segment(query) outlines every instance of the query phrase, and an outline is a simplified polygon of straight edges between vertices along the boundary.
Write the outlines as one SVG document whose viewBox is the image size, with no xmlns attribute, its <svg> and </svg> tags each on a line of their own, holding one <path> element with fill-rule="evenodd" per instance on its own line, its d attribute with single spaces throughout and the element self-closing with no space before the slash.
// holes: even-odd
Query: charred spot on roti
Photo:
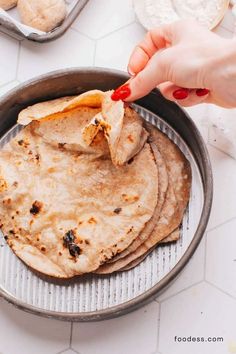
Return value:
<svg viewBox="0 0 236 354">
<path fill-rule="evenodd" d="M 100 121 L 96 118 L 95 117 L 94 123 L 97 127 L 100 123 Z"/>
<path fill-rule="evenodd" d="M 36 215 L 39 214 L 42 209 L 43 205 L 43 203 L 39 201 L 35 200 L 33 203 L 31 209 L 30 207 L 30 212 L 32 215 Z"/>
<path fill-rule="evenodd" d="M 69 244 L 73 243 L 75 239 L 75 235 L 74 230 L 70 230 L 66 232 L 63 238 L 63 244 L 66 248 L 67 246 L 68 248 Z"/>
<path fill-rule="evenodd" d="M 76 244 L 74 243 L 70 243 L 68 247 L 70 255 L 73 257 L 79 256 L 80 255 L 82 251 L 80 247 Z"/>
<path fill-rule="evenodd" d="M 26 140 L 21 139 L 19 140 L 18 141 L 18 145 L 22 147 L 26 148 L 31 144 Z"/>
<path fill-rule="evenodd" d="M 58 147 L 59 149 L 63 149 L 65 147 L 66 143 L 58 143 Z"/>
<path fill-rule="evenodd" d="M 133 163 L 134 159 L 134 157 L 133 157 L 129 159 L 127 163 L 128 165 L 129 163 L 129 165 Z"/>
<path fill-rule="evenodd" d="M 113 211 L 114 213 L 119 214 L 122 210 L 122 208 L 120 207 L 117 208 L 113 210 L 115 211 Z"/>
<path fill-rule="evenodd" d="M 42 252 L 46 252 L 46 247 L 45 246 L 41 246 L 40 249 Z"/>
<path fill-rule="evenodd" d="M 6 235 L 5 234 L 4 239 L 7 241 L 8 240 L 8 236 Z"/>
<path fill-rule="evenodd" d="M 35 155 L 35 160 L 39 162 L 40 158 L 40 156 L 37 152 Z"/>
<path fill-rule="evenodd" d="M 127 234 L 131 233 L 133 231 L 134 227 L 133 226 L 128 230 Z"/>
</svg>

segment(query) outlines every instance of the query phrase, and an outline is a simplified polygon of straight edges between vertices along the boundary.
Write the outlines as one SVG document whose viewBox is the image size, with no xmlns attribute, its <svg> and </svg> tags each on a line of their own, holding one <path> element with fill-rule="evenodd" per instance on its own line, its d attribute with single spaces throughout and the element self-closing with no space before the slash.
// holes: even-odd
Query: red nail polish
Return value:
<svg viewBox="0 0 236 354">
<path fill-rule="evenodd" d="M 173 92 L 173 96 L 175 99 L 180 100 L 187 98 L 189 94 L 189 89 L 183 88 L 179 88 L 181 89 L 178 89 Z"/>
<path fill-rule="evenodd" d="M 205 89 L 197 89 L 196 91 L 196 95 L 200 97 L 203 96 L 207 95 L 209 92 L 209 90 L 204 88 Z"/>
<path fill-rule="evenodd" d="M 127 98 L 129 95 L 130 97 L 131 92 L 129 84 L 124 84 L 126 85 L 121 86 L 114 91 L 111 96 L 111 99 L 114 101 L 123 100 Z"/>
</svg>

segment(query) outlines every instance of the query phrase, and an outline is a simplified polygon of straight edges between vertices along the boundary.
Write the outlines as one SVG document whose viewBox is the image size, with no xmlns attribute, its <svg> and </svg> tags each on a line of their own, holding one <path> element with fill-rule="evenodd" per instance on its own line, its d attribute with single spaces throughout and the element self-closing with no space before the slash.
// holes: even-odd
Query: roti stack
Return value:
<svg viewBox="0 0 236 354">
<path fill-rule="evenodd" d="M 124 106 L 122 101 L 115 102 L 111 100 L 111 93 L 95 90 L 73 97 L 65 97 L 33 105 L 20 112 L 17 122 L 25 126 L 17 136 L 4 146 L 0 153 L 0 221 L 3 233 L 8 244 L 19 258 L 32 269 L 46 276 L 66 279 L 91 272 L 106 274 L 136 266 L 158 244 L 179 240 L 179 229 L 189 198 L 191 179 L 191 172 L 189 164 L 180 150 L 168 137 L 146 122 L 132 109 Z"/>
</svg>

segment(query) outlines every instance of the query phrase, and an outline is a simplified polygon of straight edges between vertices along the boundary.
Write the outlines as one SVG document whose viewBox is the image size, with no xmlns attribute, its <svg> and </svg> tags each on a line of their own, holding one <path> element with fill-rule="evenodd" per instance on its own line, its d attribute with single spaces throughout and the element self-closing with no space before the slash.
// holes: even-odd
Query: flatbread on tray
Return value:
<svg viewBox="0 0 236 354">
<path fill-rule="evenodd" d="M 107 144 L 102 131 L 98 133 L 86 152 L 80 141 L 83 129 L 97 113 L 97 108 L 79 107 L 75 110 L 74 106 L 72 111 L 66 111 L 46 119 L 35 120 L 25 128 L 9 143 L 4 147 L 0 154 L 1 178 L 1 193 L 0 210 L 2 229 L 7 238 L 7 242 L 19 258 L 32 268 L 44 274 L 59 278 L 68 278 L 95 270 L 99 265 L 127 247 L 138 235 L 152 215 L 156 206 L 158 193 L 158 172 L 150 145 L 146 143 L 140 153 L 132 157 L 132 161 L 118 168 L 112 163 Z"/>
<path fill-rule="evenodd" d="M 166 165 L 156 145 L 152 143 L 151 146 L 154 155 L 158 170 L 158 184 L 159 182 L 158 191 L 158 199 L 157 204 L 152 217 L 147 223 L 144 228 L 136 239 L 132 242 L 130 246 L 106 263 L 113 263 L 122 258 L 123 258 L 133 252 L 146 240 L 147 240 L 153 230 L 159 219 L 160 215 L 166 196 L 168 185 L 168 175 Z"/>
<path fill-rule="evenodd" d="M 167 236 L 180 225 L 186 207 L 189 199 L 191 183 L 191 170 L 188 162 L 182 153 L 176 145 L 162 133 L 153 127 L 148 123 L 146 123 L 146 129 L 150 132 L 152 142 L 159 150 L 166 164 L 169 181 L 164 204 L 161 211 L 159 220 L 150 235 L 137 249 L 113 263 L 108 263 L 101 266 L 96 272 L 99 274 L 108 274 L 121 269 L 125 267 L 133 261 L 147 253 L 147 251 L 153 247 Z"/>
<path fill-rule="evenodd" d="M 178 228 L 175 230 L 168 236 L 161 241 L 156 244 L 159 245 L 163 245 L 171 243 L 176 241 L 179 240 L 180 236 L 180 229 Z M 152 248 L 143 255 L 133 261 L 123 268 L 120 269 L 120 271 L 130 270 L 131 269 L 135 267 L 139 264 L 152 252 L 155 247 L 155 246 Z"/>
<path fill-rule="evenodd" d="M 132 268 L 145 258 L 157 244 L 176 241 L 179 237 L 179 228 L 189 197 L 191 174 L 189 163 L 174 143 L 162 133 L 147 123 L 130 107 L 125 108 L 122 101 L 115 102 L 111 100 L 111 91 L 105 92 L 94 90 L 77 96 L 60 98 L 50 101 L 38 103 L 25 109 L 19 114 L 18 122 L 26 127 L 0 151 L 0 223 L 7 242 L 18 257 L 32 269 L 46 276 L 65 279 L 91 272 L 103 274 Z"/>
</svg>

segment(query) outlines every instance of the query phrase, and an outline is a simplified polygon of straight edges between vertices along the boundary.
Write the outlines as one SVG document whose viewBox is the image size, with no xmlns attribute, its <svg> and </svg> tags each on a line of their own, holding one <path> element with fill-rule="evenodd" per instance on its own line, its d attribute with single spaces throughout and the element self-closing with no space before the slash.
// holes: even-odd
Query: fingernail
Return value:
<svg viewBox="0 0 236 354">
<path fill-rule="evenodd" d="M 128 73 L 132 76 L 133 76 L 137 75 L 132 71 L 133 70 L 128 67 L 127 69 Z"/>
<path fill-rule="evenodd" d="M 124 84 L 126 85 L 121 86 L 114 91 L 111 96 L 111 99 L 114 101 L 123 100 L 127 98 L 129 95 L 130 97 L 131 92 L 129 84 Z"/>
<path fill-rule="evenodd" d="M 187 98 L 189 94 L 189 90 L 185 88 L 181 88 L 176 90 L 173 92 L 173 97 L 178 100 L 181 100 Z"/>
<path fill-rule="evenodd" d="M 203 96 L 207 95 L 209 92 L 209 90 L 204 88 L 205 89 L 197 89 L 196 91 L 196 95 L 200 97 Z"/>
</svg>

